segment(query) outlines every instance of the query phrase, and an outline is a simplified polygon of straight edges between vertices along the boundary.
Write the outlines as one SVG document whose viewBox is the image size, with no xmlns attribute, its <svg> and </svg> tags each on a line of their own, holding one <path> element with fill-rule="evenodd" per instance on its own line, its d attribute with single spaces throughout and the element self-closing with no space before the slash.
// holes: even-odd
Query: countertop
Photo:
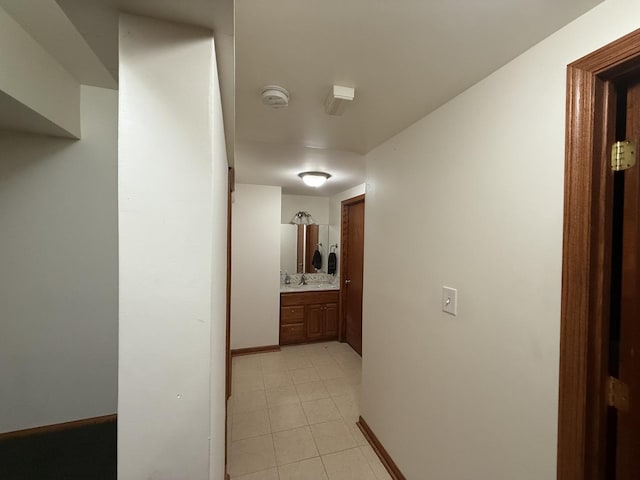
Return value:
<svg viewBox="0 0 640 480">
<path fill-rule="evenodd" d="M 293 293 L 315 291 L 323 291 L 340 290 L 339 285 L 336 285 L 328 283 L 322 283 L 320 284 L 316 284 L 296 285 L 292 284 L 288 285 L 280 285 L 280 293 Z"/>
</svg>

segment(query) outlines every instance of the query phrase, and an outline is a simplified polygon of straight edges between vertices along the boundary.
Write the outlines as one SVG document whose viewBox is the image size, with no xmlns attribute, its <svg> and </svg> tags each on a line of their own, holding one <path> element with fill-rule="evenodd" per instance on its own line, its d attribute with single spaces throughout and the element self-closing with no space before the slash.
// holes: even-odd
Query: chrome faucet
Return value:
<svg viewBox="0 0 640 480">
<path fill-rule="evenodd" d="M 307 285 L 305 274 L 303 273 L 300 280 L 299 285 Z"/>
</svg>

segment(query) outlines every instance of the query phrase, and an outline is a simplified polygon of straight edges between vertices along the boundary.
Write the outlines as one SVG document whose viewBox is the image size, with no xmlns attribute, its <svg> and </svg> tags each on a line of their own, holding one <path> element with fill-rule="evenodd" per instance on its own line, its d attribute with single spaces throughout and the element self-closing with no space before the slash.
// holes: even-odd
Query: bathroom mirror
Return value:
<svg viewBox="0 0 640 480">
<path fill-rule="evenodd" d="M 305 225 L 281 224 L 280 235 L 281 251 L 280 255 L 281 261 L 281 265 L 280 270 L 289 274 L 298 273 L 327 273 L 327 261 L 329 253 L 329 225 Z M 320 255 L 319 261 L 314 267 L 313 260 L 316 248 Z"/>
</svg>

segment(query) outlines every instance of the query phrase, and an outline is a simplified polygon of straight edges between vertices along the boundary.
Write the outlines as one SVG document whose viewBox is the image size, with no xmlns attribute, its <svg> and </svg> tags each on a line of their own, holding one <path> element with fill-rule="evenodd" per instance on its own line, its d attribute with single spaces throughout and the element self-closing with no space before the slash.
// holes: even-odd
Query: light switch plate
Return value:
<svg viewBox="0 0 640 480">
<path fill-rule="evenodd" d="M 457 315 L 457 289 L 445 286 L 443 286 L 442 297 L 442 309 L 443 311 L 452 315 Z"/>
</svg>

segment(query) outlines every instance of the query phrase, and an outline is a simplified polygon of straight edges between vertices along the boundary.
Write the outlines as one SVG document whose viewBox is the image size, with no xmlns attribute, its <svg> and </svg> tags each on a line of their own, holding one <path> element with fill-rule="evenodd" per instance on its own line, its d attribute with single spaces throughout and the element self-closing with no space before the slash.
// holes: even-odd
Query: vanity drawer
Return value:
<svg viewBox="0 0 640 480">
<path fill-rule="evenodd" d="M 298 306 L 291 306 L 281 307 L 281 324 L 286 324 L 299 323 L 304 320 L 304 305 Z"/>
<path fill-rule="evenodd" d="M 281 307 L 291 306 L 332 303 L 338 303 L 339 299 L 339 290 L 331 290 L 329 291 L 306 292 L 294 293 L 281 293 Z"/>
<path fill-rule="evenodd" d="M 305 340 L 306 331 L 305 333 L 304 323 L 294 323 L 296 324 L 282 325 L 280 329 L 280 344 L 295 343 Z"/>
</svg>

